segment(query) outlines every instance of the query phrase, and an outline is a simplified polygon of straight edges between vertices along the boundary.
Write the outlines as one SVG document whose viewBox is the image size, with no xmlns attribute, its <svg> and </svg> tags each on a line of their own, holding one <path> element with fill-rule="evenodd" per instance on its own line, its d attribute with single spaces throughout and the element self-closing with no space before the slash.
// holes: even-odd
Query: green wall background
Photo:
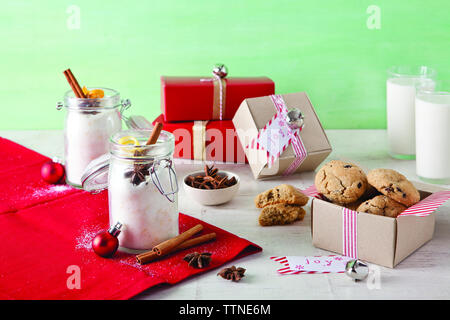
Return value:
<svg viewBox="0 0 450 320">
<path fill-rule="evenodd" d="M 213 64 L 221 61 L 227 65 L 231 76 L 248 76 L 267 75 L 275 81 L 277 93 L 304 91 L 308 93 L 323 123 L 326 128 L 385 128 L 385 80 L 387 67 L 398 64 L 428 65 L 437 69 L 439 78 L 450 79 L 450 25 L 448 0 L 423 1 L 361 0 L 318 1 L 258 0 L 232 0 L 96 1 L 82 0 L 20 1 L 2 0 L 0 15 L 0 99 L 3 111 L 0 120 L 0 129 L 63 129 L 64 111 L 56 111 L 55 106 L 69 87 L 62 73 L 69 66 L 82 85 L 111 87 L 119 90 L 123 96 L 132 100 L 134 114 L 141 114 L 153 119 L 160 113 L 160 75 L 209 75 Z M 369 29 L 365 23 L 371 15 L 365 11 L 371 4 L 380 7 L 381 29 Z M 72 4 L 80 9 L 80 29 L 68 28 L 68 22 L 73 22 Z"/>
</svg>

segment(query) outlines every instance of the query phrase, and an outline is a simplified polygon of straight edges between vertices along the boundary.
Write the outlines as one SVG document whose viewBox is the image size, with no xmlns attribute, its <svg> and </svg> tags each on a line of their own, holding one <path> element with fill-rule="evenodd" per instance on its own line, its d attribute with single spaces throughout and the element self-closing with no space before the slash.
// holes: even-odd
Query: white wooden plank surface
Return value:
<svg viewBox="0 0 450 320">
<path fill-rule="evenodd" d="M 180 211 L 203 220 L 256 243 L 263 247 L 263 252 L 243 258 L 231 263 L 247 268 L 246 277 L 238 283 L 226 281 L 216 276 L 217 269 L 184 281 L 174 286 L 164 285 L 150 289 L 137 296 L 137 299 L 353 299 L 450 299 L 450 200 L 438 210 L 434 239 L 414 253 L 394 269 L 371 266 L 379 275 L 379 282 L 368 282 L 355 283 L 343 274 L 330 274 L 279 276 L 276 271 L 280 265 L 270 260 L 269 256 L 280 255 L 324 255 L 330 253 L 313 247 L 311 243 L 309 206 L 304 221 L 288 226 L 260 227 L 257 221 L 259 211 L 254 208 L 253 199 L 256 194 L 281 183 L 289 183 L 301 188 L 306 188 L 313 183 L 314 173 L 310 172 L 289 177 L 255 182 L 247 165 L 219 164 L 219 168 L 237 173 L 242 179 L 241 187 L 236 197 L 229 203 L 215 207 L 204 207 L 187 198 L 182 188 L 179 195 L 179 205 Z M 356 162 L 365 169 L 382 167 L 395 169 L 406 175 L 409 179 L 418 180 L 415 171 L 415 161 L 394 160 L 387 155 L 386 132 L 382 130 L 326 130 L 334 150 L 329 159 L 346 159 Z M 63 139 L 61 131 L 0 131 L 0 136 L 10 139 L 51 157 L 63 155 Z M 201 169 L 203 164 L 176 160 L 176 167 L 179 179 L 191 171 Z"/>
</svg>

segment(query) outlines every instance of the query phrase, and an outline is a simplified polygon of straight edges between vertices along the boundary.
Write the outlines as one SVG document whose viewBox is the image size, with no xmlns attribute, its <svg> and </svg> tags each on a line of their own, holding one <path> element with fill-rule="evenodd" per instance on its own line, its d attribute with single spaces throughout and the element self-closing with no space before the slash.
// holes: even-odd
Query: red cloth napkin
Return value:
<svg viewBox="0 0 450 320">
<path fill-rule="evenodd" d="M 111 259 L 100 258 L 92 251 L 91 242 L 94 236 L 108 227 L 108 206 L 107 191 L 94 195 L 65 186 L 51 186 L 42 182 L 39 174 L 40 164 L 49 159 L 9 141 L 0 139 L 0 157 L 3 169 L 0 173 L 0 223 L 2 230 L 0 237 L 0 298 L 5 299 L 127 299 L 155 285 L 162 283 L 174 284 L 188 277 L 215 268 L 236 258 L 262 251 L 259 246 L 221 229 L 187 215 L 180 213 L 180 233 L 200 223 L 205 227 L 201 234 L 216 232 L 217 240 L 170 255 L 164 259 L 141 266 L 136 261 L 134 255 L 119 252 Z M 187 253 L 196 251 L 213 253 L 210 267 L 203 269 L 190 268 L 182 259 Z M 3 148 L 13 149 L 16 154 L 8 156 L 10 160 L 6 161 L 1 155 L 10 154 Z M 80 288 L 73 288 L 74 278 L 79 274 Z M 23 165 L 16 163 L 23 160 Z"/>
<path fill-rule="evenodd" d="M 18 169 L 26 166 L 31 164 L 42 163 L 50 159 L 25 147 L 15 143 L 7 139 L 0 137 L 0 172 L 8 172 L 14 169 Z"/>
</svg>

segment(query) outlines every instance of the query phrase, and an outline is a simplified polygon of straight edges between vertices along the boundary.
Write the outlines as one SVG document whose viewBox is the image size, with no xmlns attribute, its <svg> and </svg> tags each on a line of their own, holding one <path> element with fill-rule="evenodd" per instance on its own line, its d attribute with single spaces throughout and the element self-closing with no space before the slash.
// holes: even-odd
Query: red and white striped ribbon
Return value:
<svg viewBox="0 0 450 320">
<path fill-rule="evenodd" d="M 342 223 L 343 230 L 342 234 L 343 238 L 342 239 L 343 246 L 342 255 L 357 259 L 358 256 L 357 247 L 357 212 L 344 207 L 342 210 Z"/>
<path fill-rule="evenodd" d="M 398 217 L 403 216 L 417 216 L 422 217 L 427 216 L 437 209 L 437 208 L 450 199 L 450 191 L 442 191 L 434 193 L 418 203 L 410 207 L 401 213 Z"/>
<path fill-rule="evenodd" d="M 294 161 L 291 164 L 285 171 L 282 175 L 290 175 L 294 173 L 298 168 L 307 156 L 307 152 L 301 139 L 301 138 L 296 131 L 294 134 L 298 140 L 296 141 L 300 141 L 300 145 L 298 147 L 298 151 L 294 146 L 295 157 Z M 296 144 L 292 144 L 293 146 Z"/>
<path fill-rule="evenodd" d="M 294 160 L 291 164 L 285 171 L 282 175 L 290 175 L 294 173 L 304 160 L 307 156 L 307 152 L 299 134 L 299 130 L 294 131 L 289 127 L 287 123 L 285 123 L 285 127 L 290 137 L 288 145 L 291 144 L 293 148 L 295 156 Z M 275 106 L 277 110 L 277 114 L 282 115 L 282 118 L 285 118 L 288 112 L 288 109 L 284 100 L 281 95 L 270 95 L 271 99 Z M 283 149 L 283 153 L 286 148 L 287 148 L 287 144 Z"/>
<path fill-rule="evenodd" d="M 258 150 L 267 150 L 267 157 L 268 167 L 271 167 L 286 149 L 290 145 L 292 145 L 294 151 L 295 157 L 294 161 L 290 165 L 283 173 L 283 175 L 292 175 L 307 157 L 307 151 L 299 134 L 299 130 L 292 130 L 288 125 L 285 119 L 288 112 L 287 107 L 281 95 L 271 95 L 270 97 L 277 111 L 273 117 L 259 132 L 256 138 L 254 138 L 246 148 L 255 148 Z M 262 133 L 271 128 L 271 126 L 278 118 L 278 123 L 281 123 L 282 128 L 288 135 L 289 139 L 287 143 L 281 147 L 279 151 L 275 154 L 271 154 L 259 141 Z"/>
<path fill-rule="evenodd" d="M 320 198 L 319 193 L 316 188 L 315 185 L 311 185 L 311 186 L 304 190 L 299 189 L 301 192 L 307 196 L 316 198 Z"/>
</svg>

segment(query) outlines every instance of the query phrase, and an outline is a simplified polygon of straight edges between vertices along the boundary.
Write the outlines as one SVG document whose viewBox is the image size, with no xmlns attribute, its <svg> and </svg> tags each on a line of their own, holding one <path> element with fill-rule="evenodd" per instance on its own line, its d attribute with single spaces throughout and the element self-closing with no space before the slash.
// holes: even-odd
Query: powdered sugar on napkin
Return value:
<svg viewBox="0 0 450 320">
<path fill-rule="evenodd" d="M 76 248 L 79 249 L 91 250 L 92 248 L 92 241 L 97 234 L 103 230 L 99 227 L 93 227 L 89 228 L 84 228 L 81 233 L 76 239 Z"/>
<path fill-rule="evenodd" d="M 34 198 L 40 198 L 45 197 L 50 195 L 54 195 L 63 193 L 67 191 L 73 190 L 74 188 L 69 185 L 50 185 L 50 186 L 43 188 L 41 188 L 34 190 L 31 196 Z"/>
</svg>

